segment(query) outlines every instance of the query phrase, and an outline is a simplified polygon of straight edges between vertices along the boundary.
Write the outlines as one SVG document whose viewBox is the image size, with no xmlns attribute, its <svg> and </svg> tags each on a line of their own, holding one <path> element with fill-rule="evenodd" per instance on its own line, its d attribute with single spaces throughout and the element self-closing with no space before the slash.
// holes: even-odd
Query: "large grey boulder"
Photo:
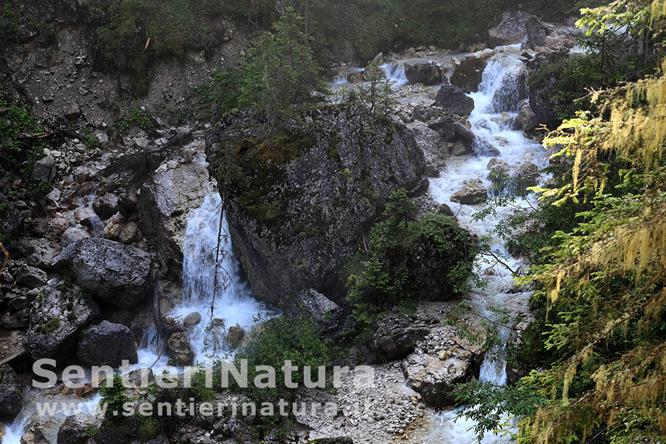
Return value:
<svg viewBox="0 0 666 444">
<path fill-rule="evenodd" d="M 392 361 L 402 359 L 414 351 L 416 344 L 421 340 L 425 338 L 433 326 L 432 322 L 416 317 L 412 317 L 400 314 L 390 314 L 380 320 L 377 324 L 372 340 L 371 345 L 377 356 L 380 361 Z"/>
<path fill-rule="evenodd" d="M 461 188 L 451 196 L 451 201 L 466 205 L 475 205 L 483 203 L 487 200 L 487 190 L 480 179 L 471 179 L 464 182 Z"/>
<path fill-rule="evenodd" d="M 487 63 L 486 60 L 480 57 L 467 57 L 459 63 L 450 79 L 451 84 L 459 88 L 466 93 L 477 91 L 482 80 L 483 74 Z"/>
<path fill-rule="evenodd" d="M 209 182 L 209 175 L 205 163 L 196 161 L 179 162 L 173 160 L 163 162 L 153 175 L 142 187 L 138 206 L 139 210 L 142 231 L 157 250 L 160 265 L 180 273 L 182 262 L 182 245 L 189 211 L 201 205 L 205 196 L 212 191 Z"/>
<path fill-rule="evenodd" d="M 435 105 L 444 109 L 445 111 L 465 117 L 469 116 L 474 109 L 474 100 L 466 95 L 464 91 L 457 87 L 452 85 L 446 84 L 440 88 L 435 99 Z"/>
<path fill-rule="evenodd" d="M 261 298 L 278 304 L 290 302 L 302 289 L 316 289 L 335 301 L 344 296 L 344 281 L 340 269 L 357 249 L 358 241 L 377 215 L 391 192 L 400 188 L 414 190 L 421 184 L 425 170 L 424 157 L 412 134 L 404 125 L 376 117 L 353 106 L 335 106 L 307 112 L 300 121 L 276 136 L 264 120 L 248 113 L 228 117 L 210 132 L 207 149 L 211 172 L 221 185 L 233 245 L 254 293 Z"/>
<path fill-rule="evenodd" d="M 308 317 L 320 324 L 327 324 L 332 322 L 342 314 L 342 310 L 340 306 L 319 292 L 313 289 L 307 289 L 302 291 L 298 294 L 290 308 L 290 313 L 294 316 L 303 316 Z"/>
<path fill-rule="evenodd" d="M 90 429 L 97 426 L 97 422 L 94 418 L 82 415 L 68 416 L 58 430 L 57 439 L 57 443 L 78 444 L 86 444 L 92 441 L 92 437 L 89 436 Z"/>
<path fill-rule="evenodd" d="M 539 122 L 536 113 L 532 109 L 528 103 L 521 103 L 519 111 L 513 123 L 513 129 L 517 130 L 521 130 L 527 132 L 534 130 L 537 126 Z"/>
<path fill-rule="evenodd" d="M 442 326 L 434 328 L 416 347 L 415 351 L 402 362 L 403 370 L 410 387 L 421 395 L 426 404 L 439 408 L 452 405 L 454 401 L 451 395 L 456 385 L 470 380 L 478 370 L 483 357 L 483 351 L 481 346 L 464 338 L 451 326 Z"/>
<path fill-rule="evenodd" d="M 442 69 L 440 65 L 432 61 L 422 62 L 412 64 L 408 63 L 405 64 L 405 74 L 410 84 L 436 85 L 442 83 Z"/>
<path fill-rule="evenodd" d="M 525 24 L 526 31 L 526 35 L 522 45 L 524 49 L 528 48 L 530 49 L 534 49 L 538 47 L 543 47 L 546 43 L 546 30 L 544 26 L 536 16 L 530 16 Z"/>
<path fill-rule="evenodd" d="M 92 365 L 108 365 L 112 367 L 119 367 L 123 360 L 127 360 L 131 364 L 138 362 L 137 349 L 134 336 L 130 329 L 124 325 L 111 323 L 107 321 L 103 321 L 102 323 L 88 328 L 81 332 L 77 348 L 77 356 L 79 360 L 85 364 Z"/>
<path fill-rule="evenodd" d="M 497 45 L 518 43 L 523 41 L 527 34 L 527 24 L 530 20 L 534 16 L 524 11 L 507 11 L 502 16 L 500 23 L 496 26 L 488 30 L 488 34 L 491 40 L 491 44 Z"/>
<path fill-rule="evenodd" d="M 33 359 L 50 358 L 64 359 L 73 351 L 76 345 L 79 330 L 93 320 L 99 313 L 99 307 L 88 295 L 75 285 L 64 282 L 51 281 L 40 290 L 41 294 L 36 297 L 30 310 L 30 326 L 24 338 L 24 347 Z"/>
<path fill-rule="evenodd" d="M 2 364 L 0 367 L 0 417 L 7 419 L 12 419 L 19 413 L 22 408 L 23 402 L 23 388 L 17 375 L 13 369 L 7 364 Z"/>
<path fill-rule="evenodd" d="M 54 269 L 68 276 L 79 285 L 92 293 L 94 297 L 103 303 L 119 308 L 131 308 L 146 300 L 149 295 L 151 255 L 143 250 L 106 239 L 83 239 L 66 247 L 54 258 Z"/>
</svg>

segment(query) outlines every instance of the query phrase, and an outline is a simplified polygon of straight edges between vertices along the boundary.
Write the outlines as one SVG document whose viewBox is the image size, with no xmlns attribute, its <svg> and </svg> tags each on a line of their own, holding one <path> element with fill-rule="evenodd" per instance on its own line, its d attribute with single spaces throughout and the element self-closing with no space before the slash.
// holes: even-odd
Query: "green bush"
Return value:
<svg viewBox="0 0 666 444">
<path fill-rule="evenodd" d="M 282 368 L 286 360 L 290 360 L 294 366 L 300 367 L 292 375 L 292 381 L 301 386 L 304 381 L 303 366 L 312 366 L 313 378 L 316 378 L 316 368 L 320 366 L 329 366 L 334 356 L 334 350 L 332 344 L 327 340 L 321 338 L 316 323 L 310 318 L 295 318 L 282 316 L 266 323 L 248 345 L 236 355 L 236 361 L 247 358 L 250 378 L 250 386 L 242 391 L 257 402 L 276 402 L 280 399 L 292 401 L 295 395 L 295 389 L 287 388 L 284 384 L 284 374 Z M 257 373 L 254 368 L 259 365 L 272 366 L 276 371 L 276 376 L 277 387 L 272 389 L 260 389 L 253 387 L 252 381 Z"/>
<path fill-rule="evenodd" d="M 27 107 L 19 103 L 10 103 L 0 99 L 0 156 L 3 162 L 3 168 L 16 173 L 20 173 L 24 176 L 29 176 L 34 163 L 47 146 L 48 139 L 44 137 L 45 131 L 40 122 Z"/>
<path fill-rule="evenodd" d="M 140 107 L 130 107 L 121 118 L 116 121 L 114 125 L 115 129 L 122 134 L 126 134 L 133 128 L 138 128 L 147 131 L 155 128 L 155 123 L 149 113 L 144 109 Z"/>
<path fill-rule="evenodd" d="M 441 300 L 464 294 L 473 275 L 473 261 L 480 248 L 476 238 L 460 226 L 454 218 L 441 214 L 431 213 L 418 220 L 413 220 L 414 208 L 403 190 L 392 194 L 384 214 L 385 220 L 374 225 L 370 232 L 367 255 L 359 272 L 351 275 L 348 280 L 348 299 L 355 308 L 357 320 L 370 322 L 374 313 L 408 301 L 421 300 Z"/>
<path fill-rule="evenodd" d="M 324 92 L 324 85 L 319 67 L 314 58 L 309 39 L 303 32 L 303 19 L 291 9 L 287 9 L 273 27 L 272 32 L 266 32 L 254 38 L 240 67 L 236 69 L 226 69 L 216 72 L 206 84 L 198 86 L 195 90 L 203 101 L 211 106 L 213 114 L 223 114 L 235 108 L 253 108 L 262 112 L 274 127 L 295 115 L 295 108 L 321 101 L 320 93 Z"/>
<path fill-rule="evenodd" d="M 123 418 L 120 414 L 123 410 L 124 404 L 130 401 L 130 399 L 123 384 L 122 376 L 116 374 L 113 378 L 112 384 L 100 388 L 100 392 L 102 396 L 101 404 L 106 404 L 105 418 L 113 420 L 114 419 Z M 116 412 L 117 416 L 114 416 L 114 412 Z"/>
</svg>

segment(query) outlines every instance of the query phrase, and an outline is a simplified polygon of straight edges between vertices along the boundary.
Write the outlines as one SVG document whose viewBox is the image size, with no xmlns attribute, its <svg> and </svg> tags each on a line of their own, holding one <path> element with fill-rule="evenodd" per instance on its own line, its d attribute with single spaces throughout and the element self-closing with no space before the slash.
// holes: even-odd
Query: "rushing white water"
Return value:
<svg viewBox="0 0 666 444">
<path fill-rule="evenodd" d="M 380 65 L 380 67 L 384 73 L 388 81 L 394 89 L 401 88 L 409 83 L 405 73 L 405 65 L 402 63 L 393 62 L 391 63 L 387 63 Z"/>
<path fill-rule="evenodd" d="M 188 334 L 195 357 L 195 364 L 206 364 L 216 360 L 229 359 L 233 353 L 226 340 L 229 327 L 238 325 L 248 333 L 258 321 L 274 316 L 276 311 L 254 299 L 247 285 L 241 277 L 239 263 L 233 258 L 226 217 L 222 222 L 219 262 L 216 268 L 216 262 L 222 201 L 218 193 L 207 195 L 200 207 L 189 212 L 183 248 L 184 259 L 182 279 L 183 283 L 180 303 L 167 315 L 179 320 L 194 312 L 201 314 L 201 321 L 190 330 Z M 58 429 L 66 417 L 76 413 L 93 414 L 101 401 L 99 393 L 83 400 L 72 396 L 54 396 L 38 390 L 26 388 L 23 409 L 13 421 L 5 426 L 2 444 L 20 444 L 21 438 L 33 421 L 39 421 L 50 442 L 55 442 Z M 155 328 L 151 325 L 142 338 L 138 352 L 139 361 L 128 370 L 150 367 L 157 373 L 165 371 L 178 374 L 183 369 L 167 366 L 167 359 Z M 44 419 L 38 415 L 37 406 L 41 402 L 62 402 L 53 414 Z M 219 284 L 215 288 L 215 275 L 217 271 Z M 210 309 L 214 298 L 215 302 L 212 317 Z"/>
<path fill-rule="evenodd" d="M 190 213 L 186 230 L 183 249 L 182 293 L 180 303 L 167 315 L 181 320 L 190 314 L 198 313 L 202 320 L 188 331 L 191 346 L 195 354 L 195 364 L 207 364 L 215 360 L 228 359 L 234 352 L 227 342 L 227 330 L 233 326 L 239 326 L 248 333 L 257 322 L 275 315 L 275 311 L 253 297 L 246 283 L 241 276 L 240 267 L 233 255 L 226 217 L 222 221 L 222 228 L 220 232 L 220 221 L 222 201 L 218 193 L 207 195 L 201 206 Z M 151 329 L 144 338 L 140 352 L 140 361 L 152 364 L 157 358 L 158 350 L 155 330 Z M 216 268 L 218 256 L 218 236 L 220 234 L 219 261 Z"/>
<path fill-rule="evenodd" d="M 26 387 L 23 397 L 24 407 L 14 421 L 5 426 L 2 444 L 21 444 L 21 439 L 32 423 L 40 424 L 40 430 L 48 441 L 52 443 L 56 443 L 58 430 L 67 417 L 73 415 L 93 417 L 98 417 L 100 413 L 98 408 L 101 397 L 98 393 L 85 398 L 78 398 L 74 396 L 55 393 L 40 392 L 40 390 Z M 40 415 L 39 409 L 48 404 L 53 407 L 48 416 Z"/>
<path fill-rule="evenodd" d="M 489 236 L 492 251 L 514 270 L 520 267 L 519 261 L 509 255 L 503 242 L 494 233 L 495 226 L 513 210 L 509 207 L 498 208 L 494 216 L 477 221 L 473 216 L 481 207 L 459 204 L 451 201 L 451 196 L 463 187 L 465 181 L 479 178 L 488 189 L 491 185 L 488 176 L 488 162 L 494 157 L 507 163 L 511 173 L 515 173 L 521 163 L 530 162 L 541 168 L 547 163 L 546 151 L 537 143 L 526 138 L 522 132 L 510 129 L 518 110 L 523 67 L 515 47 L 500 48 L 485 69 L 479 91 L 470 94 L 476 105 L 469 119 L 476 141 L 475 156 L 453 157 L 437 179 L 431 179 L 430 193 L 437 202 L 449 205 L 462 225 L 480 236 Z M 476 263 L 477 271 L 487 278 L 487 286 L 474 292 L 471 297 L 476 310 L 486 317 L 497 319 L 495 308 L 505 308 L 526 303 L 531 293 L 509 293 L 513 282 L 513 273 L 504 266 L 493 261 L 481 259 Z M 429 443 L 471 444 L 477 441 L 473 431 L 474 421 L 464 417 L 457 418 L 459 411 L 451 410 L 436 414 L 427 441 Z M 507 384 L 506 361 L 506 345 L 510 332 L 509 328 L 499 327 L 498 332 L 500 344 L 487 353 L 480 371 L 480 381 L 501 385 Z M 488 444 L 511 442 L 510 436 L 487 434 L 481 443 Z M 526 208 L 530 203 L 524 202 Z"/>
</svg>

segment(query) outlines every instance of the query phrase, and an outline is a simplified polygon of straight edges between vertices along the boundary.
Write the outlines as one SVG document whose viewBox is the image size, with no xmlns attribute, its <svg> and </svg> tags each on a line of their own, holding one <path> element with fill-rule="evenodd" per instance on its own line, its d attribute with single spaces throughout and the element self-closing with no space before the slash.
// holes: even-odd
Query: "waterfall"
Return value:
<svg viewBox="0 0 666 444">
<path fill-rule="evenodd" d="M 405 65 L 402 63 L 398 63 L 395 62 L 391 63 L 387 63 L 380 65 L 380 69 L 385 73 L 386 78 L 391 85 L 393 89 L 398 89 L 408 84 L 409 83 L 406 76 L 405 69 Z"/>
<path fill-rule="evenodd" d="M 508 164 L 510 173 L 514 173 L 520 164 L 527 161 L 534 163 L 541 168 L 547 164 L 546 151 L 537 143 L 526 138 L 522 132 L 511 130 L 512 121 L 517 112 L 520 98 L 524 95 L 525 73 L 518 48 L 507 47 L 498 49 L 485 68 L 479 90 L 468 95 L 475 101 L 475 107 L 469 118 L 471 129 L 476 138 L 475 157 L 452 157 L 439 178 L 431 179 L 430 192 L 435 201 L 449 205 L 462 225 L 479 236 L 489 236 L 492 251 L 514 270 L 520 267 L 520 261 L 509 255 L 503 241 L 493 232 L 496 225 L 513 210 L 509 207 L 496 208 L 496 214 L 477 221 L 473 216 L 481 207 L 457 204 L 451 201 L 451 196 L 462 187 L 464 182 L 471 179 L 480 179 L 486 188 L 490 188 L 487 165 L 491 158 L 496 158 Z M 479 259 L 475 265 L 477 272 L 481 275 L 487 275 L 487 286 L 474 291 L 471 297 L 473 307 L 480 314 L 499 323 L 494 307 L 506 307 L 517 304 L 525 307 L 531 293 L 509 293 L 513 285 L 513 275 L 506 267 Z M 477 442 L 473 429 L 476 423 L 465 417 L 457 418 L 459 410 L 450 410 L 435 414 L 427 443 L 470 444 Z M 498 325 L 497 332 L 499 344 L 487 352 L 482 364 L 479 377 L 482 382 L 503 385 L 507 384 L 506 360 L 507 344 L 510 334 L 509 327 Z M 509 437 L 487 434 L 481 443 L 492 444 L 513 442 Z M 521 203 L 526 208 L 528 203 Z"/>
<path fill-rule="evenodd" d="M 182 320 L 190 314 L 199 313 L 201 321 L 187 331 L 191 346 L 195 356 L 195 364 L 206 364 L 216 360 L 230 358 L 233 352 L 227 341 L 227 332 L 230 327 L 239 326 L 247 333 L 257 321 L 271 317 L 276 313 L 264 304 L 254 299 L 247 284 L 241 276 L 240 265 L 233 256 L 226 217 L 222 219 L 222 226 L 220 231 L 220 223 L 222 200 L 218 193 L 207 195 L 200 207 L 191 211 L 189 215 L 183 243 L 182 291 L 180 301 L 168 315 L 175 319 Z M 147 331 L 142 341 L 141 359 L 145 364 L 158 353 L 159 342 L 157 333 L 153 327 Z M 221 233 L 218 253 L 218 237 Z M 215 265 L 219 255 L 219 263 Z M 214 309 L 211 315 L 212 305 Z"/>
</svg>

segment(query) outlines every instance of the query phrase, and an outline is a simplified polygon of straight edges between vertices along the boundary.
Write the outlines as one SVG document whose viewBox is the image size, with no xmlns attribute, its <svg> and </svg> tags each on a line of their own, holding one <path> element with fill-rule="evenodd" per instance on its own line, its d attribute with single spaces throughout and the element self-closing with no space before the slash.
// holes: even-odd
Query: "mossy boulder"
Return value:
<svg viewBox="0 0 666 444">
<path fill-rule="evenodd" d="M 415 189 L 422 183 L 425 166 L 424 158 L 409 130 L 403 125 L 351 106 L 327 106 L 306 111 L 296 120 L 277 131 L 270 127 L 262 117 L 251 113 L 241 113 L 227 117 L 210 132 L 207 145 L 211 174 L 220 183 L 235 250 L 256 295 L 274 303 L 284 303 L 304 289 L 315 289 L 334 299 L 342 298 L 344 285 L 338 270 L 356 250 L 360 239 L 380 210 L 390 193 L 398 188 Z"/>
</svg>

